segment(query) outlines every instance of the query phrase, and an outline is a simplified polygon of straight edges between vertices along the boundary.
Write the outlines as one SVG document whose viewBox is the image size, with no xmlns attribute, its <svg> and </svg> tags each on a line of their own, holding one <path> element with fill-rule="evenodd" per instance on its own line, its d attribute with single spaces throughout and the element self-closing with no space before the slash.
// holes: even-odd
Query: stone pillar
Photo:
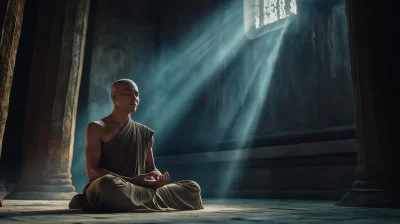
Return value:
<svg viewBox="0 0 400 224">
<path fill-rule="evenodd" d="M 17 187 L 17 191 L 6 197 L 16 199 L 70 199 L 75 194 L 75 189 L 72 185 L 70 169 L 72 161 L 75 122 L 83 60 L 84 49 L 89 9 L 89 0 L 39 0 L 38 5 L 38 17 L 34 51 L 28 94 L 26 115 L 25 119 L 23 163 L 22 177 Z"/>
<path fill-rule="evenodd" d="M 0 3 L 0 157 L 2 150 L 2 142 L 8 113 L 9 99 L 13 77 L 16 56 L 21 30 L 25 0 L 2 0 Z"/>
<path fill-rule="evenodd" d="M 399 171 L 398 143 L 395 135 L 396 119 L 399 115 L 395 112 L 398 100 L 397 92 L 399 83 L 394 79 L 398 72 L 396 65 L 398 40 L 397 27 L 392 27 L 391 23 L 397 20 L 394 3 L 390 1 L 354 0 L 346 0 L 346 6 L 349 34 L 349 43 L 351 55 L 351 60 L 355 105 L 355 120 L 357 137 L 358 167 L 356 171 L 356 178 L 352 189 L 335 205 L 344 206 L 383 207 L 400 207 L 399 182 Z"/>
</svg>

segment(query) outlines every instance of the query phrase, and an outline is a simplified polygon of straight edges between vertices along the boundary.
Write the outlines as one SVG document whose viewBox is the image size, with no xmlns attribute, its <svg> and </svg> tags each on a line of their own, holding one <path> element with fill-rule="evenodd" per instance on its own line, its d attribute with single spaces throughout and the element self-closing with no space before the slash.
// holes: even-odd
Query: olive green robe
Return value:
<svg viewBox="0 0 400 224">
<path fill-rule="evenodd" d="M 141 187 L 128 182 L 118 176 L 134 177 L 140 174 L 146 173 L 146 160 L 148 149 L 148 144 L 155 132 L 144 125 L 130 119 L 119 131 L 119 132 L 108 141 L 102 144 L 101 149 L 101 155 L 99 167 L 118 175 L 109 174 L 94 180 L 90 180 L 86 186 L 83 193 L 89 206 L 94 209 L 98 209 L 104 211 L 133 211 L 137 209 L 141 209 L 161 211 L 180 210 L 194 210 L 203 208 L 200 192 L 200 187 L 195 181 L 186 180 L 175 182 L 164 186 L 155 190 L 151 188 Z M 69 207 L 76 207 L 76 205 L 71 206 L 72 200 Z"/>
</svg>

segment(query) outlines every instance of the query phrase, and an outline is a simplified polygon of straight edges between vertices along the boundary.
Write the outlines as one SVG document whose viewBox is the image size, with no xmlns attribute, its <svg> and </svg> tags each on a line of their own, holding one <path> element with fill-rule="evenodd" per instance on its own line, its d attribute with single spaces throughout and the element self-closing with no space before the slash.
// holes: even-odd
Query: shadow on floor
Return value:
<svg viewBox="0 0 400 224">
<path fill-rule="evenodd" d="M 0 211 L 0 220 L 1 218 L 10 217 L 26 216 L 45 215 L 55 215 L 74 214 L 82 214 L 82 211 L 77 209 L 59 209 L 57 210 L 49 210 L 39 211 L 17 212 L 3 211 L 5 212 Z"/>
<path fill-rule="evenodd" d="M 145 209 L 139 209 L 134 211 L 128 212 L 98 212 L 92 211 L 94 212 L 84 212 L 80 209 L 60 209 L 56 210 L 52 210 L 34 211 L 21 212 L 21 211 L 16 212 L 8 211 L 0 211 L 0 220 L 1 218 L 14 217 L 33 216 L 52 215 L 61 215 L 80 214 L 109 214 L 130 213 L 143 213 L 160 212 L 158 211 L 153 211 Z M 180 212 L 176 210 L 177 211 L 162 211 L 165 212 Z"/>
</svg>

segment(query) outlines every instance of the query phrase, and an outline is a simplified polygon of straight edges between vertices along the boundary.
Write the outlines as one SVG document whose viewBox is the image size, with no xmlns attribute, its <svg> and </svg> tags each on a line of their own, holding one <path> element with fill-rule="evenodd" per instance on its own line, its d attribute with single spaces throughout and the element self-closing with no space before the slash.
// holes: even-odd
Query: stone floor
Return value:
<svg viewBox="0 0 400 224">
<path fill-rule="evenodd" d="M 381 224 L 392 223 L 400 223 L 400 209 L 385 209 L 342 207 L 338 207 L 334 206 L 334 202 L 326 201 L 280 200 L 213 199 L 205 199 L 204 202 L 205 209 L 196 211 L 160 212 L 123 213 L 105 214 L 85 214 L 75 210 L 67 210 L 68 201 L 41 201 L 7 200 L 3 201 L 3 207 L 0 207 L 0 224 L 25 222 L 32 223 L 146 223 L 230 223 L 234 224 L 238 223 L 262 223 L 281 224 L 294 223 L 298 224 L 307 223 L 323 223 L 362 224 L 377 223 Z"/>
</svg>

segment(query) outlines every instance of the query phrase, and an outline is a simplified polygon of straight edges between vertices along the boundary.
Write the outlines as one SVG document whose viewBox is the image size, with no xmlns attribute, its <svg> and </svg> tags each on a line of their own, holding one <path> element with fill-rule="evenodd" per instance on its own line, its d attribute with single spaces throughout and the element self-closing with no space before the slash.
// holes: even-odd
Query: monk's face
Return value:
<svg viewBox="0 0 400 224">
<path fill-rule="evenodd" d="M 119 110 L 120 109 L 129 113 L 136 112 L 138 106 L 140 101 L 139 96 L 139 92 L 138 88 L 136 84 L 132 82 L 125 82 L 117 85 L 113 88 L 112 93 L 112 97 L 115 108 L 116 106 Z"/>
</svg>

